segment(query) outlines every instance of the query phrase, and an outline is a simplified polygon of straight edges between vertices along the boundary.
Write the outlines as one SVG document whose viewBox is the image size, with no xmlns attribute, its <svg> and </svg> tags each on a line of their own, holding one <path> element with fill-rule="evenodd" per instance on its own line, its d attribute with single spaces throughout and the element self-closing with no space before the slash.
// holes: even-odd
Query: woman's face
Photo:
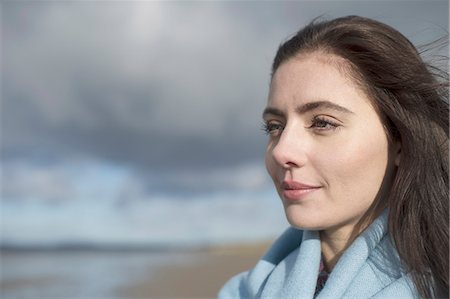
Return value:
<svg viewBox="0 0 450 299">
<path fill-rule="evenodd" d="M 282 200 L 288 221 L 297 228 L 316 230 L 335 229 L 354 226 L 371 205 L 376 196 L 382 195 L 386 188 L 381 188 L 384 177 L 391 179 L 395 168 L 383 124 L 364 92 L 337 68 L 337 63 L 341 58 L 324 54 L 313 53 L 294 58 L 283 63 L 276 71 L 271 82 L 268 103 L 263 115 L 269 137 L 266 153 L 266 167 Z"/>
</svg>

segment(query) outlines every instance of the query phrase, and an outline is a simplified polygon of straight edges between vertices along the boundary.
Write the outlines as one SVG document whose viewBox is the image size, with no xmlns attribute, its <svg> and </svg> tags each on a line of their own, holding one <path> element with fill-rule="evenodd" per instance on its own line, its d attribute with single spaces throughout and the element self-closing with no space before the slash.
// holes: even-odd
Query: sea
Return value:
<svg viewBox="0 0 450 299">
<path fill-rule="evenodd" d="M 142 251 L 100 250 L 23 250 L 19 251 L 7 250 L 1 252 L 0 267 L 0 299 L 98 299 L 127 298 L 122 291 L 138 282 L 150 281 L 162 267 L 192 263 L 201 258 L 198 253 L 191 252 L 151 250 Z"/>
</svg>

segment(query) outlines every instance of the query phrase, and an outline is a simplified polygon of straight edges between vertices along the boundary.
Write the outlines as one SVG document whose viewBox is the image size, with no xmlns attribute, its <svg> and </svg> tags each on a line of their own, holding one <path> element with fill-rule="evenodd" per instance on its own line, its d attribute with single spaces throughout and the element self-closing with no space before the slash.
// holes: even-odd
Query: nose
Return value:
<svg viewBox="0 0 450 299">
<path fill-rule="evenodd" d="M 293 168 L 300 167 L 304 166 L 307 160 L 305 136 L 301 136 L 300 130 L 295 130 L 295 129 L 286 127 L 281 134 L 281 135 L 268 149 L 272 153 L 268 153 L 276 163 L 280 166 L 284 168 Z"/>
</svg>

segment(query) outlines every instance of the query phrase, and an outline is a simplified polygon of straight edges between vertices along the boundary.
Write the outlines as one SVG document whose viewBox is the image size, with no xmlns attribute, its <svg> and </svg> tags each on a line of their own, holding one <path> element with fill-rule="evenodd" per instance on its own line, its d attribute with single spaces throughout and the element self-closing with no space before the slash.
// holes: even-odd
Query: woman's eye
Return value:
<svg viewBox="0 0 450 299">
<path fill-rule="evenodd" d="M 267 135 L 275 136 L 279 135 L 282 131 L 283 130 L 283 126 L 281 124 L 277 123 L 264 123 L 263 125 L 263 129 Z"/>
<path fill-rule="evenodd" d="M 315 129 L 321 131 L 333 130 L 337 129 L 340 125 L 333 121 L 329 120 L 325 118 L 320 117 L 316 117 L 314 118 L 313 118 L 311 126 L 309 128 Z"/>
</svg>

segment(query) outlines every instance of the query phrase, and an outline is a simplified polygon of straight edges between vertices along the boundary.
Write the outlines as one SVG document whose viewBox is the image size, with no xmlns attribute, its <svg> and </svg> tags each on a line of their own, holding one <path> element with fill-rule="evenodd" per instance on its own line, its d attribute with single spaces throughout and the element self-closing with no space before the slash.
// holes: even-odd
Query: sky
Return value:
<svg viewBox="0 0 450 299">
<path fill-rule="evenodd" d="M 271 62 L 280 43 L 317 16 L 331 18 L 353 14 L 374 18 L 396 28 L 417 45 L 430 42 L 448 33 L 449 1 L 403 1 L 165 1 L 1 1 L 1 213 L 0 240 L 5 244 L 108 243 L 154 244 L 181 244 L 250 241 L 273 237 L 287 227 L 282 207 L 264 167 L 265 135 L 261 129 L 261 114 L 267 98 Z"/>
</svg>

